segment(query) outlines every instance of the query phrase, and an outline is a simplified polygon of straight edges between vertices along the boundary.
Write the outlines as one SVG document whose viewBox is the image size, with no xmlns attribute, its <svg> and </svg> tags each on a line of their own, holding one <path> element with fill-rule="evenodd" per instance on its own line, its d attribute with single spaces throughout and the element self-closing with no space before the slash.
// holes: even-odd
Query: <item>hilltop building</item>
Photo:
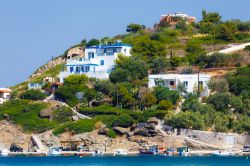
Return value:
<svg viewBox="0 0 250 166">
<path fill-rule="evenodd" d="M 185 20 L 187 24 L 195 23 L 196 21 L 196 17 L 190 16 L 184 13 L 176 13 L 172 14 L 162 15 L 161 16 L 159 24 L 156 24 L 155 27 L 156 28 L 168 26 L 172 26 L 177 24 L 180 20 Z"/>
<path fill-rule="evenodd" d="M 0 88 L 0 104 L 1 104 L 6 101 L 10 99 L 11 97 L 10 92 L 11 94 L 11 90 L 8 88 Z"/>
<path fill-rule="evenodd" d="M 201 96 L 208 96 L 208 85 L 207 85 L 210 79 L 210 75 L 204 74 L 161 74 L 157 75 L 149 75 L 148 78 L 149 82 L 148 83 L 148 87 L 150 88 L 161 85 L 162 86 L 169 88 L 171 90 L 177 90 L 178 85 L 182 83 L 183 84 L 186 86 L 186 89 L 188 93 L 193 93 L 196 91 L 198 91 L 198 81 L 199 79 L 199 84 L 201 88 L 200 87 L 201 92 Z"/>
<path fill-rule="evenodd" d="M 85 57 L 83 58 L 68 59 L 66 64 L 64 68 L 65 71 L 60 72 L 59 76 L 61 84 L 62 82 L 63 84 L 64 79 L 70 75 L 75 74 L 84 74 L 89 77 L 92 77 L 102 79 L 107 79 L 109 76 L 109 74 L 113 68 L 115 64 L 115 61 L 120 53 L 126 56 L 131 56 L 130 52 L 131 48 L 131 46 L 126 44 L 122 44 L 119 40 L 116 44 L 110 45 L 99 45 L 87 47 L 85 49 Z"/>
</svg>

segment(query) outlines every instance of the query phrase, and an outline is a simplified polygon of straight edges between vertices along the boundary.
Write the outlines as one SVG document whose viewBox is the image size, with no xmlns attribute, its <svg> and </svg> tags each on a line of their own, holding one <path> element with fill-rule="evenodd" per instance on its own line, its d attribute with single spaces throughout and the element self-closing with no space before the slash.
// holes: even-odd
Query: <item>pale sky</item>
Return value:
<svg viewBox="0 0 250 166">
<path fill-rule="evenodd" d="M 244 21 L 250 21 L 250 16 L 249 12 L 250 0 L 158 0 L 127 0 L 123 1 L 115 0 L 93 0 L 89 1 L 81 0 L 42 0 L 38 1 L 32 0 L 0 0 L 0 80 L 0 87 L 11 86 L 26 80 L 28 76 L 36 70 L 40 66 L 46 63 L 53 56 L 57 56 L 61 54 L 69 47 L 80 42 L 82 39 L 101 38 L 107 36 L 111 37 L 115 35 L 125 33 L 126 26 L 131 23 L 139 23 L 151 27 L 158 22 L 161 14 L 167 14 L 177 12 L 184 12 L 200 19 L 202 9 L 219 12 L 223 17 L 223 19 L 240 19 Z"/>
</svg>

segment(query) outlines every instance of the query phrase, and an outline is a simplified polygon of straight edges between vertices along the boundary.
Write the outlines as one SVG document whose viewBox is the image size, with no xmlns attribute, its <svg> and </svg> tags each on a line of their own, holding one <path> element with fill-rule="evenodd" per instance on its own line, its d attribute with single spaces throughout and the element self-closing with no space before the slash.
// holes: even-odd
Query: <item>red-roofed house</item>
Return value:
<svg viewBox="0 0 250 166">
<path fill-rule="evenodd" d="M 6 101 L 10 99 L 10 95 L 11 91 L 9 88 L 0 88 L 0 104 L 1 104 Z"/>
</svg>

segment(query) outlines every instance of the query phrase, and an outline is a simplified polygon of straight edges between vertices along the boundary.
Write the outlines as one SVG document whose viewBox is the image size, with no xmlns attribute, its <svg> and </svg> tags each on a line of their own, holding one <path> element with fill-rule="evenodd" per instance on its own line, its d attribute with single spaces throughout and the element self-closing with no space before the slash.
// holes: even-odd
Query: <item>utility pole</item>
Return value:
<svg viewBox="0 0 250 166">
<path fill-rule="evenodd" d="M 119 104 L 118 91 L 118 85 L 116 83 L 116 104 L 117 110 L 116 108 L 117 111 L 116 112 L 118 117 L 118 112 Z"/>
<path fill-rule="evenodd" d="M 199 78 L 200 70 L 198 70 L 198 92 L 197 93 L 199 97 L 200 94 L 200 82 Z"/>
<path fill-rule="evenodd" d="M 213 42 L 214 52 L 216 50 L 215 47 L 216 42 L 215 39 L 215 22 L 213 25 Z"/>
<path fill-rule="evenodd" d="M 118 86 L 116 86 L 116 106 L 118 109 Z"/>
</svg>

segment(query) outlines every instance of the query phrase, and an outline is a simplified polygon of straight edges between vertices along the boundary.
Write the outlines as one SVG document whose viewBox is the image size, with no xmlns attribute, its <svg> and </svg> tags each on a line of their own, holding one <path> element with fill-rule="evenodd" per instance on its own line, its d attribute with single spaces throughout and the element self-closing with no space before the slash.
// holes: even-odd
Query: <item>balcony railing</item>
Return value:
<svg viewBox="0 0 250 166">
<path fill-rule="evenodd" d="M 83 71 L 75 72 L 70 72 L 68 73 L 75 74 L 100 74 L 107 73 L 107 71 L 105 70 L 101 71 L 95 71 L 81 72 Z"/>
<path fill-rule="evenodd" d="M 116 54 L 114 53 L 110 52 L 112 53 L 98 53 L 95 55 L 100 56 L 114 56 Z"/>
</svg>

